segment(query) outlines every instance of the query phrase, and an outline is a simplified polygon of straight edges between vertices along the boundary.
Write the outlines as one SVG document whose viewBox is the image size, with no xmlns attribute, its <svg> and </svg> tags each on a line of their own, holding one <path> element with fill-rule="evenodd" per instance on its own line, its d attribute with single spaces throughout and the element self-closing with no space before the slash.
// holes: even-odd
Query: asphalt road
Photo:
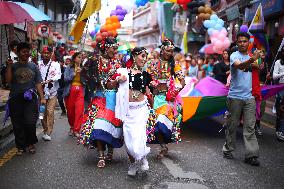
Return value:
<svg viewBox="0 0 284 189">
<path fill-rule="evenodd" d="M 148 158 L 149 160 L 150 170 L 147 175 L 140 174 L 134 178 L 127 177 L 127 172 L 128 162 L 125 148 L 115 150 L 114 155 L 114 160 L 103 169 L 96 168 L 97 158 L 97 154 L 95 150 L 89 149 L 77 144 L 75 139 L 68 135 L 68 125 L 66 117 L 56 119 L 55 128 L 51 142 L 45 142 L 41 140 L 41 133 L 39 136 L 39 142 L 36 146 L 38 151 L 34 155 L 26 154 L 20 157 L 14 156 L 10 157 L 0 168 L 0 189 L 26 189 L 85 188 L 113 188 L 118 189 L 123 188 L 133 188 L 154 189 L 167 188 L 171 189 L 175 188 L 182 189 L 231 188 L 261 188 L 265 189 L 280 188 L 284 189 L 284 143 L 278 142 L 275 138 L 273 129 L 267 127 L 263 129 L 264 133 L 263 137 L 259 138 L 261 167 L 253 167 L 243 163 L 244 157 L 244 148 L 242 138 L 242 129 L 239 127 L 238 136 L 238 142 L 234 160 L 223 159 L 221 150 L 224 140 L 224 133 L 219 131 L 221 127 L 218 121 L 209 119 L 185 124 L 182 131 L 182 143 L 169 145 L 169 155 L 161 161 L 155 159 L 155 156 L 158 152 L 159 146 L 155 145 L 151 145 L 151 153 Z"/>
</svg>

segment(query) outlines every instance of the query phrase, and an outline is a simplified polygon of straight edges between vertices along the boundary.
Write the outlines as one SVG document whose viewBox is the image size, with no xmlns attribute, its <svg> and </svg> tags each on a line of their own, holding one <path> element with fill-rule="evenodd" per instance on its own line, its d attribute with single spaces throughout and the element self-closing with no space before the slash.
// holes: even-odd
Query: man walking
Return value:
<svg viewBox="0 0 284 189">
<path fill-rule="evenodd" d="M 61 77 L 61 73 L 60 64 L 51 60 L 52 52 L 52 48 L 45 46 L 42 50 L 42 60 L 38 62 L 39 69 L 41 73 L 41 75 L 43 79 L 44 96 L 47 102 L 46 103 L 46 109 L 44 117 L 42 121 L 42 125 L 44 130 L 44 135 L 42 136 L 43 140 L 48 141 L 52 140 L 51 139 L 51 134 L 53 129 L 54 119 L 54 113 L 55 107 L 57 100 L 57 89 L 59 88 L 59 84 L 58 81 Z"/>
<path fill-rule="evenodd" d="M 228 123 L 226 131 L 226 140 L 223 146 L 223 152 L 224 158 L 233 159 L 233 155 L 232 152 L 235 148 L 236 140 L 236 130 L 239 125 L 241 116 L 243 112 L 243 136 L 246 150 L 245 155 L 245 163 L 255 166 L 259 166 L 258 156 L 259 152 L 259 148 L 257 139 L 255 135 L 255 131 L 254 127 L 255 123 L 255 113 L 256 105 L 254 97 L 252 95 L 252 72 L 251 74 L 252 67 L 257 66 L 253 64 L 259 57 L 259 53 L 256 49 L 251 59 L 248 53 L 248 48 L 250 36 L 246 33 L 241 32 L 237 35 L 237 39 L 238 51 L 234 52 L 230 57 L 231 81 L 230 87 L 227 99 L 227 103 L 229 114 L 228 119 Z"/>
</svg>

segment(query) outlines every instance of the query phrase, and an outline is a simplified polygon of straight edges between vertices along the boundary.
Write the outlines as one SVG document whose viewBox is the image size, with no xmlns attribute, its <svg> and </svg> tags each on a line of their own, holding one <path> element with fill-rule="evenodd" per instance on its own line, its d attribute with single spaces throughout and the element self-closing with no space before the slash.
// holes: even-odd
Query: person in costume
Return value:
<svg viewBox="0 0 284 189">
<path fill-rule="evenodd" d="M 161 150 L 157 156 L 158 160 L 162 158 L 167 154 L 168 150 L 166 144 L 172 142 L 180 142 L 180 128 L 179 126 L 182 118 L 181 111 L 181 100 L 178 95 L 179 91 L 183 88 L 184 84 L 184 77 L 181 66 L 179 62 L 175 62 L 173 55 L 175 47 L 172 41 L 166 38 L 162 43 L 161 48 L 160 57 L 159 61 L 152 65 L 148 68 L 148 72 L 152 75 L 153 80 L 151 83 L 154 87 L 153 94 L 154 92 L 154 101 L 153 108 L 157 116 L 156 123 L 154 128 L 148 128 L 148 143 L 159 143 L 161 146 Z"/>
<path fill-rule="evenodd" d="M 111 37 L 106 37 L 96 45 L 100 52 L 99 55 L 89 60 L 84 66 L 82 73 L 89 90 L 94 93 L 94 97 L 89 105 L 85 119 L 78 142 L 84 145 L 89 146 L 96 147 L 99 154 L 99 160 L 96 167 L 104 168 L 106 163 L 105 161 L 111 161 L 113 154 L 113 148 L 119 148 L 123 146 L 122 133 L 122 123 L 119 119 L 115 118 L 115 114 L 114 112 L 116 99 L 116 91 L 118 87 L 118 82 L 116 79 L 116 70 L 121 67 L 120 61 L 114 58 L 117 52 L 117 43 L 115 38 Z M 105 157 L 105 153 L 106 147 L 108 151 Z"/>
<path fill-rule="evenodd" d="M 132 50 L 130 58 L 126 64 L 126 68 L 122 68 L 118 69 L 118 75 L 116 79 L 120 84 L 118 91 L 116 95 L 116 104 L 115 113 L 116 117 L 123 121 L 123 134 L 126 147 L 130 162 L 130 165 L 128 171 L 128 176 L 135 176 L 138 170 L 146 171 L 149 169 L 148 162 L 146 158 L 147 155 L 150 151 L 150 147 L 146 147 L 147 138 L 146 131 L 146 127 L 148 120 L 150 111 L 148 103 L 147 96 L 151 95 L 150 88 L 150 84 L 152 80 L 151 75 L 147 72 L 142 70 L 147 60 L 147 53 L 145 47 L 136 47 Z"/>
</svg>

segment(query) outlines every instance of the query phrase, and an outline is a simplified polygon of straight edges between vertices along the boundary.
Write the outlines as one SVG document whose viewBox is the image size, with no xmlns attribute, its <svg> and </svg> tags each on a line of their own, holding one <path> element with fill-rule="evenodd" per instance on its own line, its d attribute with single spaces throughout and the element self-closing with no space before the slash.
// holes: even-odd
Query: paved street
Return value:
<svg viewBox="0 0 284 189">
<path fill-rule="evenodd" d="M 224 141 L 223 133 L 219 134 L 218 131 L 221 128 L 219 123 L 210 119 L 192 123 L 187 123 L 183 130 L 183 142 L 179 144 L 171 144 L 169 154 L 166 158 L 161 161 L 155 159 L 158 149 L 158 145 L 151 145 L 152 152 L 149 157 L 150 170 L 147 176 L 141 174 L 135 178 L 130 178 L 126 175 L 127 171 L 127 156 L 124 148 L 116 150 L 113 162 L 107 165 L 105 169 L 101 170 L 96 167 L 97 159 L 96 152 L 76 144 L 76 140 L 67 135 L 68 129 L 67 118 L 58 118 L 55 124 L 55 130 L 52 136 L 53 140 L 50 142 L 45 142 L 40 139 L 37 145 L 37 152 L 35 155 L 25 154 L 21 157 L 14 156 L 0 167 L 0 188 L 6 189 L 27 188 L 31 189 L 66 188 L 114 188 L 118 189 L 123 188 L 150 188 L 192 188 L 196 189 L 217 188 L 270 188 L 284 188 L 284 159 L 283 154 L 284 148 L 284 144 L 277 141 L 274 135 L 274 130 L 268 127 L 264 128 L 264 136 L 259 138 L 260 148 L 260 155 L 261 167 L 252 167 L 243 163 L 244 151 L 240 129 L 238 135 L 238 144 L 234 160 L 227 160 L 222 158 L 221 148 Z M 11 150 L 9 154 L 14 154 Z"/>
</svg>

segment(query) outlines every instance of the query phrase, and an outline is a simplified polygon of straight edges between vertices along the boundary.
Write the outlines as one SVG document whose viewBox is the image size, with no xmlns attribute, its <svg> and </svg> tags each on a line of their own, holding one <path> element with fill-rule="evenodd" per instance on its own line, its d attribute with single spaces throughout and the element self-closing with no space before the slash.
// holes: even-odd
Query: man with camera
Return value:
<svg viewBox="0 0 284 189">
<path fill-rule="evenodd" d="M 44 116 L 44 117 L 41 122 L 42 122 L 43 129 L 44 135 L 42 136 L 43 140 L 48 141 L 52 140 L 51 139 L 51 134 L 53 129 L 54 119 L 54 113 L 55 107 L 57 100 L 57 91 L 59 87 L 59 85 L 58 81 L 61 77 L 61 71 L 60 64 L 57 62 L 51 60 L 52 55 L 54 50 L 50 47 L 46 46 L 42 48 L 42 60 L 38 62 L 38 65 L 43 81 L 42 83 L 44 91 L 44 96 L 47 102 L 46 103 L 46 110 Z"/>
</svg>

